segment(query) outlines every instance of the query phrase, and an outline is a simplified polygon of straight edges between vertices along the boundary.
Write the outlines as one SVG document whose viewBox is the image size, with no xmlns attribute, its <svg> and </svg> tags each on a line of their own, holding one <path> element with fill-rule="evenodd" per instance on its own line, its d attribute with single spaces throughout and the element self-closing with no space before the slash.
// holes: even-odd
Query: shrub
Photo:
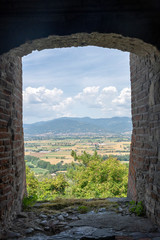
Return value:
<svg viewBox="0 0 160 240">
<path fill-rule="evenodd" d="M 130 201 L 129 204 L 129 210 L 131 213 L 135 213 L 137 216 L 144 216 L 145 214 L 144 206 L 143 205 L 142 201 L 141 201 L 137 203 L 134 201 Z"/>
<path fill-rule="evenodd" d="M 83 205 L 78 207 L 78 211 L 79 213 L 84 214 L 88 212 L 89 210 L 90 209 L 86 206 Z"/>
</svg>

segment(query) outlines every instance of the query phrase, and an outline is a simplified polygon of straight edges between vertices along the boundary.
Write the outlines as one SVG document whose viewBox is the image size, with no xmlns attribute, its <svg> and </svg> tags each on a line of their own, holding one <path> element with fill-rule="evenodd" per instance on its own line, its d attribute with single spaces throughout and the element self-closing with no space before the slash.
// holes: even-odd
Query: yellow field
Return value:
<svg viewBox="0 0 160 240">
<path fill-rule="evenodd" d="M 110 140 L 105 137 L 106 138 L 92 139 L 89 138 L 85 139 L 78 139 L 48 140 L 43 140 L 25 141 L 25 155 L 29 155 L 34 156 L 46 161 L 50 162 L 51 164 L 55 164 L 59 162 L 63 161 L 63 164 L 73 162 L 73 158 L 71 156 L 71 151 L 74 150 L 79 155 L 83 153 L 85 151 L 90 154 L 92 154 L 95 150 L 97 151 L 99 155 L 103 156 L 104 155 L 125 155 L 130 153 L 130 141 L 125 141 L 118 139 L 118 141 L 114 140 Z"/>
</svg>

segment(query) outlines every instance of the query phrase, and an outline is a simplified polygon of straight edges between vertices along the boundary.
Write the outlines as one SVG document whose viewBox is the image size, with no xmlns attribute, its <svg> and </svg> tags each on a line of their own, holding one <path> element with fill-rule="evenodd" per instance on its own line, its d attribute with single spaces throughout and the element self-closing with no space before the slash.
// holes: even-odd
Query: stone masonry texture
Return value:
<svg viewBox="0 0 160 240">
<path fill-rule="evenodd" d="M 5 228 L 14 217 L 21 209 L 22 200 L 25 190 L 25 175 L 23 133 L 22 120 L 22 68 L 21 57 L 30 53 L 34 50 L 40 50 L 48 48 L 55 48 L 85 46 L 92 45 L 107 48 L 113 48 L 125 51 L 131 52 L 130 62 L 131 76 L 132 108 L 132 115 L 133 127 L 129 173 L 128 196 L 137 201 L 143 201 L 149 218 L 160 225 L 160 57 L 159 53 L 160 47 L 160 4 L 159 0 L 141 0 L 137 1 L 115 0 L 69 0 L 65 1 L 57 0 L 26 0 L 22 1 L 14 0 L 2 0 L 0 8 L 0 109 L 0 229 Z"/>
<path fill-rule="evenodd" d="M 21 57 L 12 57 L 8 55 L 7 57 L 0 57 L 0 122 L 0 223 L 1 221 L 0 229 L 4 224 L 8 224 L 8 221 L 12 219 L 21 208 L 21 204 L 23 193 L 25 190 L 25 177 L 24 162 L 23 153 L 24 155 L 23 146 L 22 117 L 22 81 Z"/>
<path fill-rule="evenodd" d="M 95 32 L 108 34 L 113 33 L 120 34 L 125 37 L 142 39 L 142 41 L 153 45 L 160 49 L 160 33 L 159 29 L 160 25 L 160 5 L 159 0 L 128 0 L 68 0 L 22 0 L 24 1 L 16 0 L 1 0 L 0 13 L 0 42 L 1 40 L 0 54 L 6 53 L 11 49 L 15 48 L 25 43 L 41 38 L 46 38 L 49 36 L 65 36 L 80 33 L 91 33 Z"/>
<path fill-rule="evenodd" d="M 133 128 L 131 148 L 130 157 L 130 162 L 128 191 L 128 195 L 133 199 L 137 201 L 143 201 L 145 204 L 147 215 L 154 221 L 160 224 L 160 143 L 160 74 L 160 55 L 153 54 L 146 57 L 139 57 L 134 54 L 130 55 L 131 88 L 132 94 L 132 116 Z"/>
</svg>

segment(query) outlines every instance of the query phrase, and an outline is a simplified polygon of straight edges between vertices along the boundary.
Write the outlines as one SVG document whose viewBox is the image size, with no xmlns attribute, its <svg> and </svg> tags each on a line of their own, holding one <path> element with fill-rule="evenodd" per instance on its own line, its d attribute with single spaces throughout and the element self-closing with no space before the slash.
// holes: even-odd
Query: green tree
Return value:
<svg viewBox="0 0 160 240">
<path fill-rule="evenodd" d="M 35 196 L 37 195 L 38 185 L 38 181 L 34 174 L 34 173 L 27 165 L 26 168 L 26 182 L 27 190 L 27 194 L 28 198 L 30 196 Z"/>
<path fill-rule="evenodd" d="M 127 192 L 128 171 L 127 167 L 115 158 L 111 158 L 104 160 L 98 155 L 96 150 L 93 155 L 88 154 L 85 152 L 80 156 L 76 156 L 80 164 L 78 165 L 74 165 L 74 168 L 67 173 L 68 178 L 72 181 L 72 186 L 70 189 L 72 195 L 76 197 L 88 198 L 101 197 L 122 197 L 126 196 Z"/>
<path fill-rule="evenodd" d="M 85 152 L 79 156 L 72 150 L 72 156 L 76 158 L 78 162 L 70 164 L 67 170 L 66 174 L 59 174 L 53 178 L 52 178 L 50 174 L 50 178 L 46 177 L 42 177 L 37 179 L 34 174 L 29 167 L 26 166 L 26 172 L 27 194 L 26 199 L 29 200 L 37 199 L 40 200 L 51 200 L 57 197 L 70 197 L 79 198 L 118 197 L 125 197 L 127 193 L 128 171 L 128 167 L 115 158 L 110 156 L 105 160 L 95 152 L 91 155 Z M 39 165 L 45 167 L 51 171 L 61 169 L 64 167 L 64 169 L 67 168 L 67 164 L 63 165 L 59 163 L 55 165 L 51 165 L 49 162 L 43 163 L 43 160 L 39 160 Z"/>
<path fill-rule="evenodd" d="M 27 192 L 23 199 L 23 207 L 25 208 L 32 205 L 36 202 L 38 198 L 37 195 L 38 185 L 38 181 L 35 176 L 33 171 L 27 166 L 26 167 L 26 182 Z"/>
<path fill-rule="evenodd" d="M 38 199 L 39 200 L 52 200 L 56 197 L 60 196 L 62 197 L 64 195 L 65 191 L 65 189 L 68 185 L 68 183 L 66 179 L 64 174 L 60 174 L 56 176 L 56 177 L 48 179 L 49 178 L 44 178 L 43 180 L 39 181 Z"/>
</svg>

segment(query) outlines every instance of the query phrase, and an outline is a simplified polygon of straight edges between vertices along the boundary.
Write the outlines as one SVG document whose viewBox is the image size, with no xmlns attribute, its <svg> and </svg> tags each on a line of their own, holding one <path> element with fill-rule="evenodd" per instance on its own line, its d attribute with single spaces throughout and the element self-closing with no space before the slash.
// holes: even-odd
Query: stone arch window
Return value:
<svg viewBox="0 0 160 240">
<path fill-rule="evenodd" d="M 99 33 L 88 29 L 83 32 L 80 26 L 79 33 L 74 33 L 61 28 L 64 32 L 63 36 L 59 36 L 57 32 L 53 35 L 45 34 L 49 37 L 42 38 L 41 33 L 39 37 L 32 37 L 35 27 L 30 25 L 31 31 L 28 36 L 31 36 L 27 43 L 27 38 L 16 42 L 16 36 L 10 48 L 6 47 L 4 51 L 11 49 L 9 52 L 0 56 L 0 150 L 0 202 L 0 227 L 6 225 L 16 213 L 20 211 L 21 203 L 25 190 L 25 176 L 23 139 L 22 118 L 22 72 L 21 57 L 30 53 L 34 50 L 40 50 L 48 48 L 52 48 L 90 45 L 111 48 L 115 48 L 124 51 L 131 52 L 130 60 L 131 78 L 132 102 L 132 116 L 133 126 L 131 150 L 128 194 L 132 199 L 144 201 L 147 211 L 147 215 L 160 224 L 160 205 L 159 201 L 160 193 L 160 179 L 159 174 L 160 166 L 159 162 L 160 158 L 160 101 L 159 90 L 160 68 L 160 58 L 159 51 L 152 45 L 141 40 L 141 36 L 138 31 L 131 35 L 129 29 L 127 38 L 127 27 L 121 28 L 125 31 L 120 30 L 115 27 L 114 34 L 110 28 L 107 33 Z M 74 23 L 69 17 L 73 16 L 65 15 L 68 25 Z M 101 17 L 103 27 L 101 28 L 99 23 L 96 27 L 104 31 L 104 22 Z M 85 26 L 84 17 L 81 25 Z M 123 19 L 121 24 L 126 26 Z M 83 6 L 79 11 L 83 12 Z M 145 8 L 149 9 L 147 3 Z M 138 29 L 137 18 L 136 20 L 137 27 Z M 118 33 L 122 32 L 123 36 Z M 7 40 L 11 43 L 11 39 Z M 12 23 L 10 27 L 12 30 Z M 75 10 L 73 5 L 73 11 Z"/>
<path fill-rule="evenodd" d="M 49 117 L 51 121 L 55 118 L 67 117 L 69 113 L 83 117 L 99 118 L 104 117 L 116 117 L 119 113 L 121 117 L 130 114 L 130 92 L 129 69 L 129 52 L 125 53 L 121 51 L 99 47 L 93 47 L 89 46 L 87 47 L 57 48 L 39 52 L 34 52 L 23 59 L 24 79 L 24 118 L 24 123 L 47 121 Z M 57 153 L 57 157 L 52 153 L 47 153 L 48 147 L 46 146 L 46 153 L 42 153 L 43 144 L 48 145 L 47 142 L 42 143 L 41 140 L 51 139 L 49 140 L 57 139 L 53 132 L 47 136 L 43 131 L 42 126 L 38 129 L 27 131 L 24 126 L 24 137 L 26 149 L 25 154 L 37 157 L 55 164 L 62 158 L 65 158 L 64 163 L 68 163 L 74 159 L 71 156 L 71 149 L 68 153 L 66 148 L 63 153 Z M 78 155 L 82 154 L 82 150 L 92 154 L 93 149 L 97 150 L 98 154 L 104 155 L 115 154 L 115 150 L 96 145 L 95 144 L 91 151 L 87 146 L 82 146 L 82 140 L 79 146 L 76 144 L 77 151 Z M 131 132 L 124 137 L 128 137 L 128 149 L 122 145 L 117 150 L 118 155 L 125 151 L 129 159 L 130 140 Z M 34 143 L 41 145 L 34 154 L 33 147 L 27 147 L 32 137 L 37 134 L 37 139 L 39 140 Z M 82 138 L 85 137 L 88 141 L 87 145 L 90 145 L 88 134 L 90 130 L 81 132 L 76 130 Z M 120 107 L 120 96 L 122 96 L 123 90 L 129 94 L 123 94 L 125 101 Z M 99 136 L 101 141 L 105 141 L 103 133 L 102 131 L 99 135 L 97 130 L 95 137 Z M 73 131 L 69 129 L 66 134 L 72 136 L 74 142 L 76 143 L 76 136 L 72 135 Z M 66 104 L 64 102 L 70 98 L 72 103 Z M 86 95 L 83 91 L 87 89 L 91 90 Z M 49 132 L 56 131 L 57 134 L 57 129 L 52 130 L 52 125 Z M 64 132 L 59 129 L 59 137 Z M 66 136 L 62 145 L 67 141 L 68 136 Z M 92 112 L 87 105 L 92 105 Z M 70 68 L 69 75 L 66 69 Z M 116 101 L 119 103 L 112 103 L 112 100 Z M 59 138 L 56 141 L 56 145 L 58 145 Z M 61 128 L 63 128 L 63 123 L 61 123 Z M 93 57 L 88 57 L 87 55 L 91 55 Z M 102 112 L 103 107 L 103 116 L 101 116 Z M 114 81 L 116 77 L 118 81 Z M 130 127 L 128 131 L 132 131 Z M 42 135 L 42 139 L 40 135 L 40 131 Z M 99 140 L 91 140 L 96 142 Z M 70 89 L 72 89 L 73 95 L 70 90 Z M 115 61 L 117 57 L 119 60 Z M 101 63 L 96 65 L 99 61 Z M 84 68 L 89 70 L 87 72 Z M 99 103 L 101 100 L 101 107 Z M 75 107 L 71 108 L 73 104 Z M 52 92 L 56 89 L 55 93 Z M 28 155 L 24 158 L 27 159 Z M 115 65 L 121 65 L 118 67 Z M 61 95 L 58 93 L 61 91 Z M 48 160 L 48 154 L 50 155 Z"/>
</svg>

